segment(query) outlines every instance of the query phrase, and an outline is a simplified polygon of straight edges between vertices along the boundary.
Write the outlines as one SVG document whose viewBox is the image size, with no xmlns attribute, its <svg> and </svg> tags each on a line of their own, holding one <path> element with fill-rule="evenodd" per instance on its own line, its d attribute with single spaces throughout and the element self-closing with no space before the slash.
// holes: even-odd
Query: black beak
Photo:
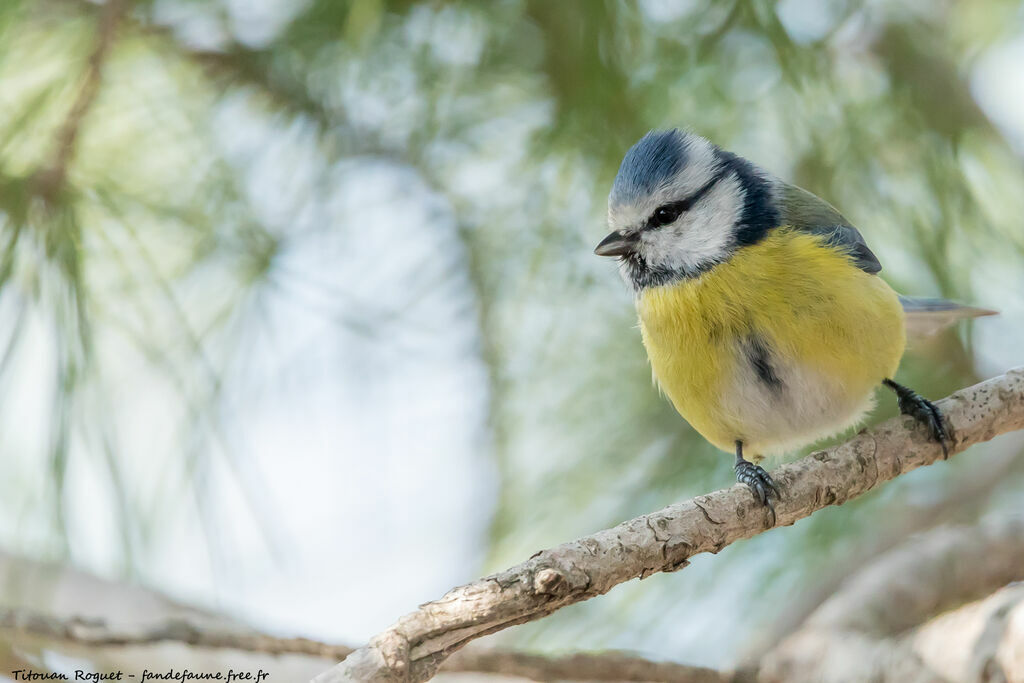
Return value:
<svg viewBox="0 0 1024 683">
<path fill-rule="evenodd" d="M 599 243 L 594 250 L 595 254 L 601 256 L 622 256 L 633 252 L 639 240 L 639 233 L 625 234 L 619 231 L 610 234 Z"/>
</svg>

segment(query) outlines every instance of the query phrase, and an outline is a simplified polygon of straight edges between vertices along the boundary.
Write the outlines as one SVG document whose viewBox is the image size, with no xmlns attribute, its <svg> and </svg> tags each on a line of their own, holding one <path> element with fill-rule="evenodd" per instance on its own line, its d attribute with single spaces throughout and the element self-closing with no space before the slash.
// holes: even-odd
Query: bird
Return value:
<svg viewBox="0 0 1024 683">
<path fill-rule="evenodd" d="M 607 199 L 610 233 L 595 248 L 596 255 L 618 258 L 620 273 L 633 293 L 641 335 L 656 383 L 682 417 L 712 445 L 735 456 L 735 479 L 749 488 L 775 524 L 775 501 L 782 498 L 778 485 L 760 464 L 765 457 L 783 454 L 837 434 L 858 423 L 874 406 L 875 389 L 880 385 L 894 391 L 901 414 L 912 416 L 948 454 L 950 432 L 937 405 L 893 379 L 906 347 L 907 329 L 996 312 L 939 299 L 899 296 L 878 274 L 883 268 L 861 234 L 832 204 L 689 131 L 676 128 L 650 131 L 626 152 Z"/>
</svg>

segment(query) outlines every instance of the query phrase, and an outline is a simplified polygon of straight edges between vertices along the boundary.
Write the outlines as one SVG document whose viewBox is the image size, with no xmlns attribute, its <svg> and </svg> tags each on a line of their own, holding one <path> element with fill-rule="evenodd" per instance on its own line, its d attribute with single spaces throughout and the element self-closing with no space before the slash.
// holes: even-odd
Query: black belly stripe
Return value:
<svg viewBox="0 0 1024 683">
<path fill-rule="evenodd" d="M 778 393 L 782 391 L 784 384 L 777 374 L 771 362 L 771 354 L 768 346 L 764 339 L 757 335 L 753 335 L 748 338 L 745 351 L 748 361 L 754 369 L 758 379 L 774 393 Z"/>
</svg>

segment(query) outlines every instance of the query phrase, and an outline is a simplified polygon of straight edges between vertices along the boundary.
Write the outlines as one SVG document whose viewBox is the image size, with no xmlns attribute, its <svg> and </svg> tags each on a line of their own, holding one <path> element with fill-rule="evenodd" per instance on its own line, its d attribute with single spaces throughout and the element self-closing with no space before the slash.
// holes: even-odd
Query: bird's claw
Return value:
<svg viewBox="0 0 1024 683">
<path fill-rule="evenodd" d="M 925 425 L 929 431 L 931 437 L 941 445 L 945 458 L 949 455 L 948 445 L 951 441 L 941 411 L 930 401 L 924 398 L 915 392 L 898 395 L 898 404 L 901 414 L 912 416 L 916 421 Z"/>
<path fill-rule="evenodd" d="M 740 460 L 735 466 L 736 480 L 747 486 L 761 503 L 768 508 L 770 515 L 770 526 L 775 526 L 776 516 L 772 495 L 777 499 L 781 499 L 780 491 L 767 471 L 761 467 L 745 460 Z"/>
</svg>

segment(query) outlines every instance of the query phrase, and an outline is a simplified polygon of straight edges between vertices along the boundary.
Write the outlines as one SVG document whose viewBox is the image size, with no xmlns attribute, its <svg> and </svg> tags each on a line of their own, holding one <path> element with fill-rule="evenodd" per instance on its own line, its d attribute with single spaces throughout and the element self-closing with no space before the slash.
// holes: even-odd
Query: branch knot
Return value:
<svg viewBox="0 0 1024 683">
<path fill-rule="evenodd" d="M 559 597 L 568 593 L 569 584 L 564 574 L 557 570 L 551 567 L 542 569 L 535 574 L 533 585 L 535 593 L 542 595 L 549 595 Z"/>
</svg>

